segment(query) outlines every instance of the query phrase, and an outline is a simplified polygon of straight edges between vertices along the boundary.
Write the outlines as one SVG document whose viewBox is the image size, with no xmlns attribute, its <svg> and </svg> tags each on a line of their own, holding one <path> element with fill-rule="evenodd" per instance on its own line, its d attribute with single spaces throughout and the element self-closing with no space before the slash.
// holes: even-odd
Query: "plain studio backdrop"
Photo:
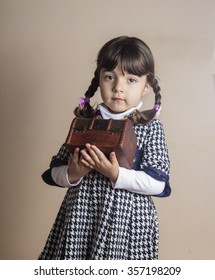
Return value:
<svg viewBox="0 0 215 280">
<path fill-rule="evenodd" d="M 172 193 L 171 197 L 164 199 L 155 198 L 160 224 L 160 259 L 215 259 L 215 225 L 214 221 L 215 207 L 214 199 L 215 195 L 214 171 L 215 145 L 215 18 L 215 0 L 153 0 L 149 1 L 139 0 L 128 1 L 78 0 L 0 0 L 0 129 L 1 133 L 0 152 L 1 191 L 0 198 L 0 259 L 36 259 L 43 247 L 66 190 L 46 185 L 41 179 L 41 174 L 48 166 L 51 158 L 65 140 L 73 116 L 73 110 L 89 85 L 93 75 L 97 53 L 101 46 L 111 38 L 122 35 L 136 36 L 144 40 L 150 47 L 155 57 L 157 74 L 162 91 L 162 112 L 160 117 L 164 125 L 171 162 L 171 177 Z M 153 92 L 145 98 L 145 109 L 153 106 Z M 95 103 L 100 100 L 97 92 Z"/>
</svg>

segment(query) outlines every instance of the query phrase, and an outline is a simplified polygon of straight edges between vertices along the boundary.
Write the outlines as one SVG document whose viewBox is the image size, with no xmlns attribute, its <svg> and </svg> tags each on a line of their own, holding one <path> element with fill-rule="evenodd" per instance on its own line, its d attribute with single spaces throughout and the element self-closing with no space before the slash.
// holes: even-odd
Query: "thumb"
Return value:
<svg viewBox="0 0 215 280">
<path fill-rule="evenodd" d="M 117 160 L 115 152 L 111 152 L 109 157 L 110 161 L 112 164 L 116 164 L 117 163 L 118 165 L 118 160 Z"/>
</svg>

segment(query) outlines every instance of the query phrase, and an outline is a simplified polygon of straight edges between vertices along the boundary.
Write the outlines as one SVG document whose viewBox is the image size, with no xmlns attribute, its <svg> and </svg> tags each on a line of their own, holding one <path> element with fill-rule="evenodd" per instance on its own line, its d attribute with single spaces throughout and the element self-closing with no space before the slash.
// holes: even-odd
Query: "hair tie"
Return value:
<svg viewBox="0 0 215 280">
<path fill-rule="evenodd" d="M 159 104 L 156 104 L 154 105 L 154 109 L 157 113 L 160 109 L 160 105 Z"/>
<path fill-rule="evenodd" d="M 155 113 L 156 111 L 155 117 L 158 118 L 160 114 L 162 108 L 159 104 L 155 104 L 154 107 Z"/>
<path fill-rule="evenodd" d="M 90 99 L 87 97 L 81 97 L 79 103 L 79 104 L 82 109 L 84 107 L 86 103 L 90 103 Z"/>
</svg>

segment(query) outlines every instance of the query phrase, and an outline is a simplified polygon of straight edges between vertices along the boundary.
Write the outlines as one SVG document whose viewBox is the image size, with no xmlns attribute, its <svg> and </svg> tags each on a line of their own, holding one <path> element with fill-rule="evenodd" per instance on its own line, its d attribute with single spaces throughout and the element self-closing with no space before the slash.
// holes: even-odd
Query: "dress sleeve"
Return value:
<svg viewBox="0 0 215 280">
<path fill-rule="evenodd" d="M 42 174 L 42 178 L 44 182 L 50 185 L 55 186 L 61 186 L 59 185 L 53 180 L 51 172 L 52 168 L 61 166 L 66 165 L 68 164 L 69 156 L 70 158 L 70 153 L 68 149 L 64 143 L 57 154 L 58 155 L 53 156 L 50 164 L 49 169 L 48 169 Z"/>
<path fill-rule="evenodd" d="M 139 169 L 143 171 L 155 179 L 165 182 L 165 187 L 163 192 L 156 196 L 163 197 L 169 196 L 171 192 L 171 188 L 169 183 L 170 163 L 168 154 L 168 150 L 165 138 L 165 135 L 162 123 L 158 120 L 154 120 L 148 125 L 141 153 L 141 159 Z"/>
<path fill-rule="evenodd" d="M 165 135 L 162 123 L 158 120 L 154 120 L 149 126 L 146 135 L 143 147 L 142 160 L 141 165 L 141 169 L 147 166 L 153 167 L 163 172 L 168 175 L 169 175 L 170 171 L 170 163 L 168 154 L 168 150 L 165 138 Z"/>
</svg>

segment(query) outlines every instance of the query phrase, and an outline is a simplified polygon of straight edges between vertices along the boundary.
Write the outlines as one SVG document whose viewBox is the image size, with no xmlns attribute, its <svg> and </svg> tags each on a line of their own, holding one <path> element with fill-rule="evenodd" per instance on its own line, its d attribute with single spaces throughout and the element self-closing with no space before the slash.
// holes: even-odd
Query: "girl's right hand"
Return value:
<svg viewBox="0 0 215 280">
<path fill-rule="evenodd" d="M 70 183 L 73 183 L 77 181 L 82 177 L 89 173 L 92 169 L 88 167 L 86 167 L 83 163 L 82 165 L 80 154 L 79 155 L 80 149 L 78 148 L 76 148 L 74 152 L 70 157 L 68 163 L 68 176 Z"/>
</svg>

